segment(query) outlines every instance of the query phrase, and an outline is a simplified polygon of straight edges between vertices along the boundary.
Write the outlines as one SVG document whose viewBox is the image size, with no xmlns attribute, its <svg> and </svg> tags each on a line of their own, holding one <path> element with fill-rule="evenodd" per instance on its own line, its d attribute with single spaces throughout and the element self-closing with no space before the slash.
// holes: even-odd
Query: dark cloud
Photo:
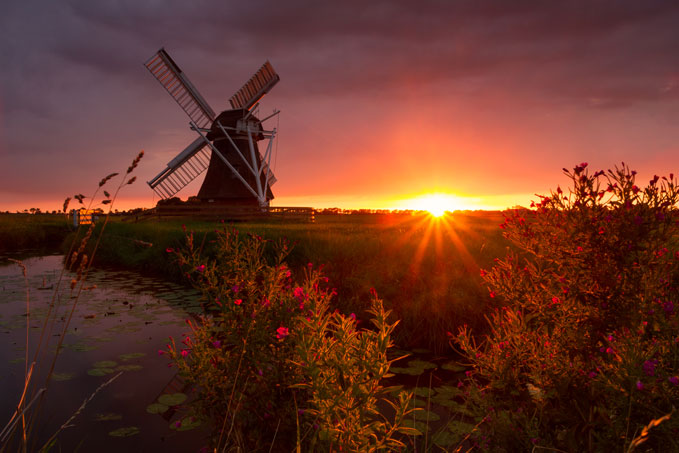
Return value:
<svg viewBox="0 0 679 453">
<path fill-rule="evenodd" d="M 0 9 L 0 122 L 0 154 L 4 165 L 0 172 L 0 189 L 19 183 L 27 168 L 46 167 L 44 180 L 66 154 L 72 162 L 90 162 L 93 169 L 103 169 L 96 156 L 103 151 L 155 146 L 176 130 L 175 142 L 191 141 L 184 117 L 144 68 L 142 63 L 163 45 L 216 110 L 225 106 L 227 98 L 268 58 L 283 78 L 272 99 L 285 105 L 290 116 L 306 117 L 311 108 L 319 111 L 312 119 L 296 122 L 331 134 L 338 129 L 331 118 L 342 118 L 356 130 L 362 121 L 357 112 L 393 116 L 400 103 L 420 102 L 415 111 L 422 115 L 451 116 L 452 106 L 471 109 L 487 123 L 504 120 L 517 129 L 520 115 L 545 115 L 553 111 L 580 109 L 604 115 L 638 109 L 650 117 L 676 111 L 679 89 L 679 3 L 672 1 L 465 1 L 431 0 L 419 3 L 405 0 L 360 2 L 262 1 L 152 1 L 124 0 L 101 2 L 74 0 L 59 2 L 42 1 L 4 2 Z M 296 152 L 311 163 L 318 153 L 307 147 Z M 290 136 L 303 141 L 304 132 L 291 132 Z"/>
</svg>

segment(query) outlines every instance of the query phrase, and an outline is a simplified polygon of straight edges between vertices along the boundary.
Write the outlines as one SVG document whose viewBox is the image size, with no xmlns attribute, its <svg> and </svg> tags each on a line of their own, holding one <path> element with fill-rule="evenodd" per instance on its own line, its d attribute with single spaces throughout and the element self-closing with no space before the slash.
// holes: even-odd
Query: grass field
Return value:
<svg viewBox="0 0 679 453">
<path fill-rule="evenodd" d="M 507 245 L 497 225 L 503 221 L 500 212 L 469 212 L 449 214 L 441 218 L 435 218 L 427 214 L 415 215 L 380 214 L 318 215 L 314 223 L 263 222 L 226 224 L 191 220 L 149 220 L 138 223 L 121 222 L 121 217 L 112 217 L 99 247 L 95 264 L 117 266 L 161 276 L 175 281 L 181 279 L 181 271 L 166 249 L 182 247 L 185 242 L 184 226 L 195 234 L 196 242 L 203 247 L 206 258 L 211 255 L 215 229 L 234 228 L 243 233 L 252 233 L 273 241 L 287 239 L 293 246 L 287 262 L 294 269 L 322 265 L 331 285 L 337 290 L 336 307 L 346 313 L 354 312 L 362 319 L 371 288 L 375 289 L 401 323 L 396 334 L 397 342 L 405 347 L 417 346 L 440 350 L 446 347 L 446 331 L 455 332 L 458 325 L 467 324 L 478 330 L 485 325 L 484 316 L 493 301 L 481 284 L 479 269 L 491 267 L 494 258 L 503 256 Z M 69 244 L 69 225 L 63 215 L 1 214 L 0 219 L 0 251 L 57 247 L 62 243 Z"/>
<path fill-rule="evenodd" d="M 0 214 L 0 252 L 14 251 L 24 249 L 39 249 L 59 246 L 69 232 L 69 225 L 68 220 L 64 215 L 52 214 Z"/>
<path fill-rule="evenodd" d="M 203 247 L 206 258 L 211 255 L 215 229 L 224 227 L 259 235 L 270 240 L 286 239 L 294 246 L 287 262 L 294 269 L 301 269 L 311 263 L 315 266 L 323 265 L 331 286 L 337 289 L 336 307 L 346 313 L 354 312 L 362 319 L 371 287 L 375 289 L 401 323 L 396 335 L 397 342 L 404 347 L 418 346 L 438 350 L 445 348 L 447 343 L 446 331 L 456 332 L 458 326 L 466 323 L 478 329 L 485 325 L 484 316 L 493 301 L 482 285 L 478 269 L 491 267 L 494 258 L 503 256 L 507 245 L 497 225 L 502 222 L 501 212 L 479 212 L 450 214 L 442 218 L 434 218 L 429 215 L 318 215 L 315 223 L 247 223 L 225 224 L 184 220 L 160 221 L 156 220 L 139 223 L 111 222 L 108 226 L 98 250 L 96 263 L 119 266 L 148 272 L 174 279 L 181 278 L 181 272 L 165 249 L 181 247 L 186 239 L 182 227 L 194 232 L 196 243 Z"/>
</svg>

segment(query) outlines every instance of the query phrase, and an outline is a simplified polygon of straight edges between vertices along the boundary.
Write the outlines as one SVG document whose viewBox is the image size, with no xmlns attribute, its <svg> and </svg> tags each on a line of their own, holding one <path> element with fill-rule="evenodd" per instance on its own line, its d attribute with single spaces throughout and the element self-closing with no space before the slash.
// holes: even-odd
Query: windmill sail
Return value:
<svg viewBox="0 0 679 453">
<path fill-rule="evenodd" d="M 208 168 L 210 161 L 210 151 L 205 149 L 206 143 L 202 137 L 199 137 L 182 151 L 181 153 L 168 163 L 166 168 L 155 177 L 148 184 L 158 196 L 164 199 L 171 198 Z"/>
<path fill-rule="evenodd" d="M 216 115 L 212 109 L 162 47 L 156 54 L 145 63 L 145 66 L 180 106 L 196 125 L 202 128 L 209 127 Z"/>
<path fill-rule="evenodd" d="M 162 47 L 157 53 L 146 62 L 145 66 L 198 127 L 205 128 L 210 126 L 216 115 L 212 109 L 180 69 Z M 202 138 L 198 138 L 168 164 L 166 168 L 148 183 L 155 193 L 164 199 L 172 197 L 202 173 L 208 167 L 210 159 L 210 152 L 204 149 L 206 143 Z"/>
<path fill-rule="evenodd" d="M 271 64 L 267 61 L 229 100 L 233 109 L 244 109 L 249 110 L 281 79 L 273 68 Z"/>
</svg>

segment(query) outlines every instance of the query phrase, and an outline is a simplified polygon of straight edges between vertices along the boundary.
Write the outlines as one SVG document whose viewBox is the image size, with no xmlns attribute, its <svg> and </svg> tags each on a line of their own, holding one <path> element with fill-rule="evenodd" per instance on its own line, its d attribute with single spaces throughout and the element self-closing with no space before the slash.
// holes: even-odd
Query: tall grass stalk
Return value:
<svg viewBox="0 0 679 453">
<path fill-rule="evenodd" d="M 85 283 L 95 254 L 119 193 L 124 186 L 131 184 L 136 180 L 135 176 L 130 176 L 143 156 L 142 150 L 128 168 L 112 197 L 102 187 L 119 173 L 112 173 L 102 179 L 88 203 L 88 209 L 92 208 L 99 192 L 103 190 L 105 197 L 101 204 L 110 206 L 89 257 L 85 252 L 95 228 L 94 222 L 90 225 L 81 241 L 78 250 L 74 252 L 78 236 L 74 239 L 66 256 L 64 266 L 55 285 L 33 357 L 30 372 L 28 367 L 30 314 L 30 294 L 25 265 L 21 262 L 16 262 L 22 269 L 26 291 L 26 316 L 27 320 L 25 374 L 22 392 L 17 408 L 2 432 L 0 452 L 5 452 L 12 444 L 17 425 L 17 418 L 21 416 L 22 424 L 20 445 L 22 452 L 27 452 L 41 411 L 57 359 L 74 313 L 83 290 L 87 289 Z M 31 384 L 35 382 L 32 378 L 35 367 L 39 360 L 42 348 L 47 346 L 51 333 L 57 320 L 57 312 L 60 307 L 59 291 L 67 268 L 72 269 L 79 257 L 80 260 L 76 269 L 76 277 L 71 282 L 72 301 L 70 311 L 62 329 L 56 349 L 49 366 L 44 385 L 40 387 Z M 29 407 L 24 405 L 29 392 L 31 396 L 31 405 L 37 401 L 36 409 L 32 411 L 27 422 L 26 418 Z M 70 417 L 69 422 L 61 426 L 48 442 L 53 442 L 58 434 L 74 417 Z M 71 198 L 67 198 L 64 203 L 63 210 L 66 215 Z M 84 197 L 81 193 L 74 196 L 81 204 Z M 45 444 L 40 450 L 49 449 L 51 445 Z M 101 389 L 97 389 L 84 405 Z M 82 406 L 74 415 L 78 414 L 84 406 Z"/>
</svg>

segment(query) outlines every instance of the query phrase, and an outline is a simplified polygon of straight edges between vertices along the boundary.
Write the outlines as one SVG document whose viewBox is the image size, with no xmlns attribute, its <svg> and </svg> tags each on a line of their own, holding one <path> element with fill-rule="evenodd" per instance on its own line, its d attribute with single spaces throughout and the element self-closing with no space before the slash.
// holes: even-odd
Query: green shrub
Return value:
<svg viewBox="0 0 679 453">
<path fill-rule="evenodd" d="M 528 210 L 510 210 L 503 225 L 507 237 L 521 250 L 498 261 L 491 271 L 482 271 L 491 294 L 505 304 L 489 316 L 491 331 L 478 345 L 467 328 L 461 329 L 456 342 L 473 364 L 466 395 L 479 420 L 485 420 L 474 435 L 476 443 L 488 449 L 528 450 L 534 446 L 571 451 L 599 451 L 626 448 L 648 422 L 671 412 L 679 402 L 679 297 L 679 252 L 677 246 L 679 189 L 673 174 L 666 178 L 654 177 L 646 188 L 640 189 L 635 182 L 636 173 L 623 164 L 622 168 L 589 174 L 584 163 L 565 173 L 574 184 L 568 196 L 559 188 Z M 677 417 L 653 429 L 647 445 L 666 451 L 677 451 Z"/>
<path fill-rule="evenodd" d="M 390 334 L 394 326 L 388 324 L 380 301 L 374 300 L 375 331 L 356 332 L 354 318 L 329 312 L 328 305 L 333 293 L 324 288 L 327 281 L 310 263 L 305 270 L 303 281 L 298 286 L 284 261 L 289 249 L 285 242 L 270 243 L 255 235 L 225 230 L 217 233 L 215 260 L 204 261 L 191 233 L 187 235 L 187 248 L 175 253 L 186 274 L 204 294 L 206 314 L 196 322 L 188 321 L 192 331 L 180 342 L 170 341 L 167 352 L 185 380 L 196 389 L 196 400 L 193 407 L 198 416 L 213 422 L 216 429 L 214 441 L 218 448 L 224 445 L 237 446 L 250 450 L 276 445 L 311 447 L 316 450 L 335 445 L 370 445 L 377 447 L 397 444 L 392 438 L 398 432 L 411 432 L 399 425 L 407 410 L 408 395 L 402 394 L 394 405 L 398 413 L 394 423 L 378 418 L 374 403 L 382 391 L 378 381 L 389 371 L 386 351 L 391 345 Z M 326 418 L 329 408 L 327 395 L 336 395 L 337 374 L 352 388 L 342 398 L 367 400 L 363 406 L 350 408 L 363 424 L 354 427 L 350 439 L 334 434 L 335 420 Z M 340 397 L 334 414 L 341 414 L 349 409 Z M 344 361 L 336 360 L 337 351 L 341 351 Z"/>
<path fill-rule="evenodd" d="M 387 320 L 389 313 L 384 311 L 382 302 L 374 292 L 370 312 L 375 330 L 357 330 L 355 316 L 346 317 L 336 312 L 332 313 L 327 311 L 317 318 L 308 320 L 297 342 L 298 365 L 304 381 L 296 387 L 306 390 L 309 397 L 308 408 L 305 412 L 307 433 L 313 433 L 310 442 L 310 451 L 317 451 L 318 445 L 339 447 L 340 451 L 370 451 L 387 450 L 391 451 L 406 447 L 399 437 L 419 433 L 414 429 L 403 425 L 413 410 L 408 408 L 412 395 L 401 391 L 397 401 L 392 401 L 389 395 L 393 389 L 381 387 L 380 381 L 388 375 L 391 362 L 387 358 L 387 351 L 392 345 L 390 336 L 396 324 L 389 324 Z M 392 422 L 380 414 L 379 403 L 390 405 L 395 414 Z"/>
</svg>

